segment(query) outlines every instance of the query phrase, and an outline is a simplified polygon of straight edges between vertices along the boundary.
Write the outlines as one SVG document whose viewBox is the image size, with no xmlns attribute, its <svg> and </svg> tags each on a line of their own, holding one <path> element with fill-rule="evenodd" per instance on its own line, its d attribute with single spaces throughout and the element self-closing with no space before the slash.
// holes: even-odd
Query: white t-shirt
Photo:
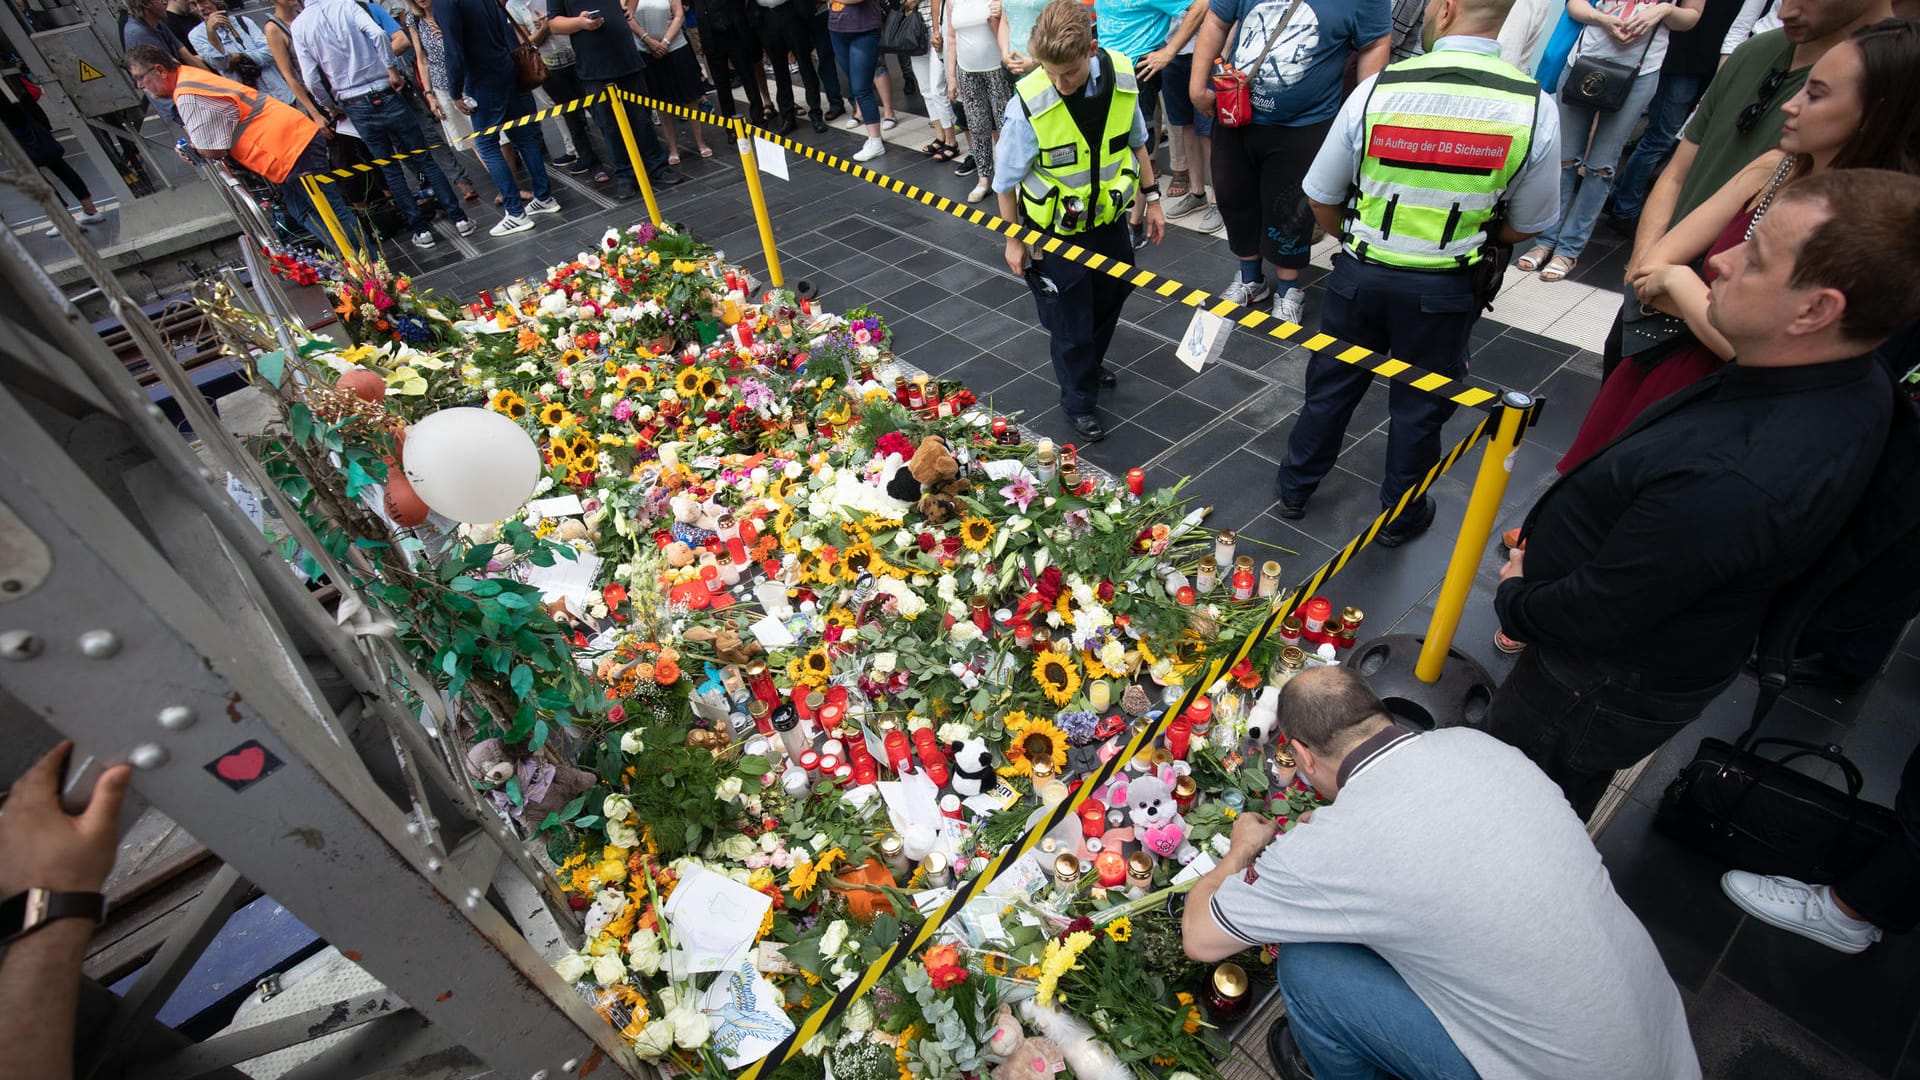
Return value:
<svg viewBox="0 0 1920 1080">
<path fill-rule="evenodd" d="M 1001 68 L 1001 58 L 997 36 L 990 22 L 990 0 L 950 0 L 946 7 L 950 24 L 954 30 L 956 41 L 956 62 L 959 70 L 967 72 L 987 72 Z"/>
<path fill-rule="evenodd" d="M 1519 751 L 1480 731 L 1455 727 L 1417 735 L 1389 746 L 1355 768 L 1332 804 L 1316 811 L 1311 821 L 1276 839 L 1242 877 L 1228 879 L 1212 900 L 1212 912 L 1222 927 L 1250 943 L 1327 942 L 1365 944 L 1388 962 L 1427 1005 L 1483 1080 L 1697 1080 L 1701 1074 L 1678 992 L 1646 930 L 1615 892 L 1598 853 L 1559 789 Z M 1461 791 L 1477 793 L 1463 806 Z"/>
<path fill-rule="evenodd" d="M 1569 62 L 1583 56 L 1592 56 L 1631 64 L 1638 61 L 1637 73 L 1643 74 L 1659 71 L 1666 54 L 1670 35 L 1666 25 L 1660 24 L 1646 35 L 1628 44 L 1619 43 L 1603 26 L 1591 25 L 1584 27 Z M 1657 0 L 1593 0 L 1593 5 L 1598 11 L 1626 20 L 1643 4 L 1657 2 Z"/>
</svg>

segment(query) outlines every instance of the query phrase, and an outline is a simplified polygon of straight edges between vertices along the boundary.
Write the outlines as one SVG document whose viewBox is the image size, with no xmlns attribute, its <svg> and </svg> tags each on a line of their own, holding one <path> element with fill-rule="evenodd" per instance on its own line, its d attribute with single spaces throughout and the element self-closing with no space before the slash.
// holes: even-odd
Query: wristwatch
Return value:
<svg viewBox="0 0 1920 1080">
<path fill-rule="evenodd" d="M 39 888 L 31 888 L 0 903 L 0 945 L 8 944 L 54 921 L 70 918 L 85 918 L 96 924 L 102 920 L 106 904 L 104 894 L 97 892 L 65 892 Z"/>
</svg>

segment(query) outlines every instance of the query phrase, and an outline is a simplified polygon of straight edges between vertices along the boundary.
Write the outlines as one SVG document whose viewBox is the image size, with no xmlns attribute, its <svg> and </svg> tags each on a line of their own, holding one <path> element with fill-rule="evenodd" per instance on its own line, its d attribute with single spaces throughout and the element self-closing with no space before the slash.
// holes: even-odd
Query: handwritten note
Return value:
<svg viewBox="0 0 1920 1080">
<path fill-rule="evenodd" d="M 663 909 L 669 921 L 670 937 L 675 946 L 674 971 L 698 972 L 726 970 L 734 953 L 751 944 L 770 905 L 771 897 L 704 868 L 690 866 Z"/>
</svg>

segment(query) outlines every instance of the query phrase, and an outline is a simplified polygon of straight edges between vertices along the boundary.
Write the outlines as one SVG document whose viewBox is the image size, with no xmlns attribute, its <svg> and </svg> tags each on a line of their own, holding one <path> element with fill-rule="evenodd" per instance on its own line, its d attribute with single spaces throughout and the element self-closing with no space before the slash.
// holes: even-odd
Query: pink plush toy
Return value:
<svg viewBox="0 0 1920 1080">
<path fill-rule="evenodd" d="M 1175 774 L 1169 769 L 1162 769 L 1158 775 L 1150 774 L 1117 782 L 1110 787 L 1109 805 L 1123 804 L 1127 806 L 1137 838 L 1148 851 L 1161 858 L 1172 858 L 1184 865 L 1196 858 L 1197 850 L 1186 840 L 1184 821 L 1173 798 L 1171 783 Z"/>
<path fill-rule="evenodd" d="M 1046 1038 L 1032 1037 L 1020 1041 L 1006 1061 L 995 1068 L 995 1080 L 1048 1080 L 1065 1068 L 1064 1054 L 1058 1045 Z"/>
</svg>

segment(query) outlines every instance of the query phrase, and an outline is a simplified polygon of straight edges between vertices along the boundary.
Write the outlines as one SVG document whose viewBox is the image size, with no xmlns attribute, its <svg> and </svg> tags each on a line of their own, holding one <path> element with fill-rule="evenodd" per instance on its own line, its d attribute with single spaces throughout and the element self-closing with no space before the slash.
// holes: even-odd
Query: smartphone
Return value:
<svg viewBox="0 0 1920 1080">
<path fill-rule="evenodd" d="M 582 12 L 580 17 L 590 19 L 600 19 L 601 15 L 600 11 L 596 9 Z"/>
<path fill-rule="evenodd" d="M 85 755 L 76 748 L 70 754 L 60 796 L 61 807 L 69 814 L 77 815 L 84 812 L 91 800 L 96 784 L 111 763 L 92 755 Z"/>
<path fill-rule="evenodd" d="M 1025 273 L 1028 283 L 1034 291 L 1043 295 L 1054 296 L 1059 295 L 1059 290 L 1056 283 L 1050 278 L 1045 275 L 1035 266 L 1029 265 Z"/>
</svg>

